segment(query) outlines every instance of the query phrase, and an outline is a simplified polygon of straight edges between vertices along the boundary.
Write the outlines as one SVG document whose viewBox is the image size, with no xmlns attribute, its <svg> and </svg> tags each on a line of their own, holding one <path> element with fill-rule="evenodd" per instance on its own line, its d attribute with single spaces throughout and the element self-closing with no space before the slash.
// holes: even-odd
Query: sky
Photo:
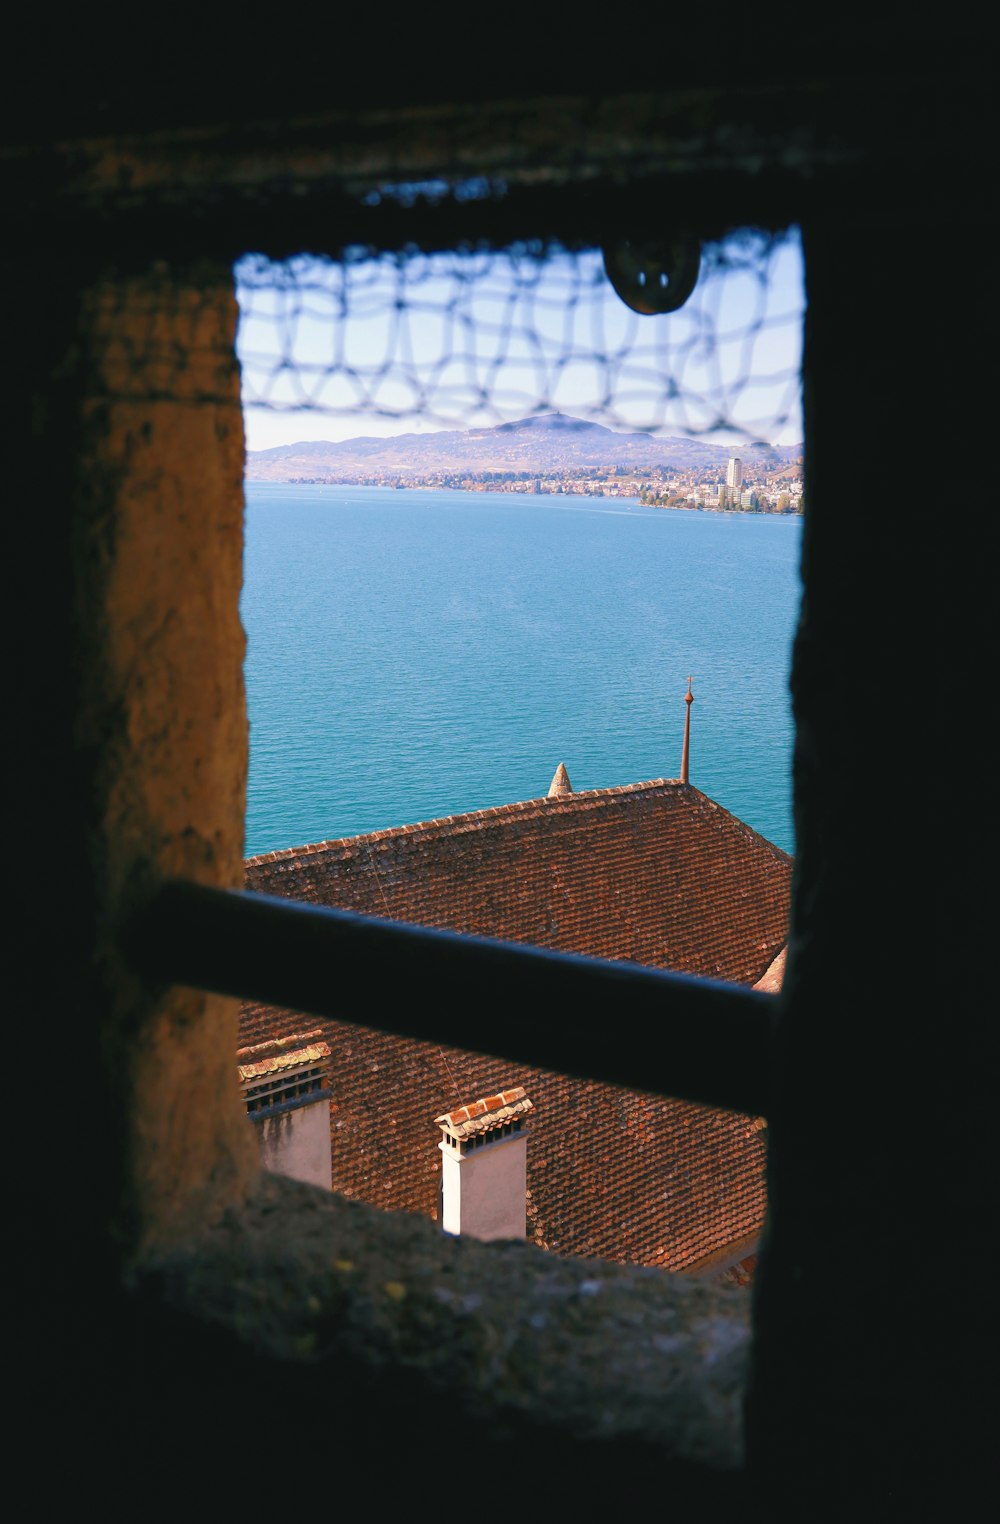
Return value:
<svg viewBox="0 0 1000 1524">
<path fill-rule="evenodd" d="M 484 426 L 556 410 L 615 428 L 700 436 L 721 444 L 760 439 L 791 445 L 803 439 L 799 391 L 803 274 L 801 245 L 794 231 L 779 240 L 749 233 L 703 251 L 700 280 L 684 308 L 669 315 L 637 316 L 622 303 L 607 280 L 599 252 L 550 253 L 543 259 L 517 251 L 369 257 L 361 253 L 338 263 L 304 256 L 278 265 L 250 257 L 236 267 L 241 317 L 238 337 L 248 449 L 298 442 Z"/>
</svg>

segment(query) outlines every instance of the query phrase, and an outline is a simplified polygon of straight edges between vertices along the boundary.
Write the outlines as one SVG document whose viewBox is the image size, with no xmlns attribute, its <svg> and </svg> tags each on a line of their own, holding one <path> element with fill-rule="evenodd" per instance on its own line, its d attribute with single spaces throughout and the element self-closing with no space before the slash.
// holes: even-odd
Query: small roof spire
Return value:
<svg viewBox="0 0 1000 1524">
<path fill-rule="evenodd" d="M 567 772 L 563 763 L 559 762 L 548 791 L 548 797 L 556 797 L 572 793 L 573 789 Z"/>
<path fill-rule="evenodd" d="M 680 780 L 682 784 L 689 785 L 690 724 L 691 720 L 691 706 L 694 700 L 691 675 L 688 679 L 688 689 L 685 699 L 686 709 Z"/>
</svg>

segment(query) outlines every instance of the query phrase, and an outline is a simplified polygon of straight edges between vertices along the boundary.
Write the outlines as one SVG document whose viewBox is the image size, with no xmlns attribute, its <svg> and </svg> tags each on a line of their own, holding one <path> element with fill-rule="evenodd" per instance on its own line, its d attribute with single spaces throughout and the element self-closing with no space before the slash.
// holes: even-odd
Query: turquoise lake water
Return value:
<svg viewBox="0 0 1000 1524">
<path fill-rule="evenodd" d="M 561 760 L 577 790 L 679 776 L 687 675 L 694 674 L 690 781 L 778 845 L 793 852 L 790 778 L 792 731 L 788 686 L 791 642 L 798 605 L 801 519 L 656 510 L 622 500 L 250 483 L 247 487 L 245 584 L 241 608 L 249 642 L 246 669 L 251 735 L 247 855 L 542 796 Z"/>
</svg>

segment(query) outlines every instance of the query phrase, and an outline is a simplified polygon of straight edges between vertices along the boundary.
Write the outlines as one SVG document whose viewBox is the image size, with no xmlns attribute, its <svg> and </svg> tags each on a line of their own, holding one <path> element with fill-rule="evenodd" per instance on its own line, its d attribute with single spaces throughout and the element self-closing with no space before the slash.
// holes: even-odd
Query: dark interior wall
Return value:
<svg viewBox="0 0 1000 1524">
<path fill-rule="evenodd" d="M 989 1285 L 982 1220 L 991 1197 L 991 1106 L 982 1063 L 992 1006 L 989 853 L 994 773 L 983 716 L 993 690 L 992 481 L 987 436 L 997 310 L 987 273 L 996 215 L 986 208 L 977 132 L 959 117 L 943 120 L 900 184 L 865 176 L 863 205 L 851 198 L 849 172 L 829 199 L 810 189 L 806 220 L 810 308 L 807 359 L 809 441 L 804 612 L 795 665 L 798 835 L 795 944 L 776 1056 L 778 1099 L 772 1120 L 771 1228 L 759 1276 L 755 1373 L 749 1412 L 752 1468 L 764 1512 L 791 1518 L 894 1517 L 902 1504 L 961 1507 L 984 1479 L 988 1382 L 977 1303 Z M 84 240 L 97 263 L 85 268 L 76 239 L 21 245 L 6 257 L 2 294 L 11 396 L 7 417 L 9 731 L 14 1041 L 11 1134 L 19 1140 L 12 1198 L 19 1334 L 28 1404 L 97 1485 L 132 1448 L 150 1461 L 149 1435 L 138 1430 L 157 1409 L 131 1300 L 121 1291 L 123 1160 L 129 1121 L 108 1029 L 107 876 L 114 849 L 99 826 L 107 732 L 80 719 L 98 629 L 88 602 L 119 550 L 114 540 L 86 530 L 99 483 L 80 464 L 94 457 L 80 405 L 83 294 L 120 258 L 113 219 Z M 192 1464 L 216 1398 L 233 1401 L 217 1431 L 226 1458 L 247 1441 L 265 1389 L 267 1433 L 276 1453 L 298 1444 L 306 1396 L 294 1376 L 243 1369 L 229 1348 L 187 1332 L 176 1339 L 166 1440 Z M 72 91 L 23 92 L 22 136 L 142 118 L 141 89 Z M 842 89 L 843 48 L 827 64 L 815 33 L 807 54 L 833 95 Z M 186 112 L 208 92 L 217 104 L 215 73 L 188 92 Z M 584 1492 L 573 1448 L 557 1462 Z M 414 1430 L 411 1458 L 434 1439 L 431 1425 Z M 124 1003 L 119 1026 L 140 1020 L 143 1003 Z M 404 1402 L 386 1416 L 389 1427 L 407 1423 Z"/>
<path fill-rule="evenodd" d="M 777 1097 L 771 1121 L 769 1236 L 756 1294 L 755 1376 L 749 1411 L 752 1453 L 793 1516 L 843 1518 L 857 1506 L 880 1518 L 947 1504 L 970 1484 L 984 1453 L 989 1395 L 975 1334 L 956 1305 L 987 1273 L 987 1240 L 978 1203 L 988 1191 L 990 1107 L 975 1071 L 981 1006 L 983 905 L 972 885 L 976 852 L 967 816 L 985 805 L 980 685 L 986 678 L 993 573 L 984 557 L 982 498 L 976 480 L 986 441 L 974 422 L 984 386 L 978 320 L 993 308 L 987 271 L 970 253 L 990 234 L 974 221 L 950 229 L 954 245 L 966 251 L 961 289 L 930 293 L 926 262 L 941 233 L 925 215 L 896 205 L 881 218 L 840 215 L 805 228 L 809 306 L 806 359 L 808 513 L 804 545 L 804 600 L 794 659 L 797 861 L 787 998 L 776 1049 Z"/>
</svg>

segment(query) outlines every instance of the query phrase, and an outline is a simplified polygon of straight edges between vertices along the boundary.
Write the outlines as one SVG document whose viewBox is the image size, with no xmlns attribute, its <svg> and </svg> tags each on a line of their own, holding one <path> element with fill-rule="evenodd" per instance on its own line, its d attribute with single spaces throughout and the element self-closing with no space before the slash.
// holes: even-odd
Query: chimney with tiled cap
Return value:
<svg viewBox="0 0 1000 1524">
<path fill-rule="evenodd" d="M 556 797 L 574 793 L 564 764 L 560 762 L 554 775 L 548 791 L 548 797 Z"/>
<path fill-rule="evenodd" d="M 328 1075 L 331 1049 L 322 1038 L 322 1028 L 310 1031 L 240 1049 L 237 1053 L 239 1083 L 249 1118 L 254 1125 L 263 1167 L 272 1172 L 331 1189 L 330 1093 Z"/>
<path fill-rule="evenodd" d="M 471 1236 L 481 1240 L 522 1239 L 526 1237 L 526 1115 L 534 1108 L 522 1087 L 515 1087 L 460 1107 L 435 1119 L 442 1130 L 441 1226 L 446 1232 Z"/>
</svg>

